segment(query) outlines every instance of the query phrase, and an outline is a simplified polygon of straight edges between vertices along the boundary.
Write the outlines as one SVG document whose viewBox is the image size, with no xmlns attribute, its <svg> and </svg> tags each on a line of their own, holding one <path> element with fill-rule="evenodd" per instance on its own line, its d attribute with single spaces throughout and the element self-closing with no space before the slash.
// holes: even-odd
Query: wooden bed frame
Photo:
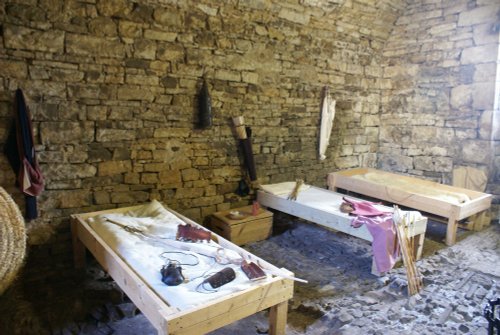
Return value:
<svg viewBox="0 0 500 335">
<path fill-rule="evenodd" d="M 86 219 L 97 215 L 109 213 L 123 213 L 141 206 L 128 207 L 82 214 L 71 215 L 71 224 L 73 241 L 75 266 L 82 269 L 85 265 L 85 252 L 87 248 L 103 268 L 116 282 L 119 286 L 148 319 L 157 330 L 159 334 L 204 334 L 270 307 L 269 319 L 270 325 L 269 334 L 277 335 L 285 334 L 287 316 L 288 300 L 293 297 L 293 280 L 277 277 L 273 278 L 244 290 L 227 295 L 204 304 L 183 310 L 172 307 L 158 296 L 119 255 L 115 253 L 91 227 L 86 223 Z M 234 250 L 240 254 L 258 260 L 264 267 L 278 271 L 283 271 L 292 276 L 294 274 L 284 269 L 280 269 L 250 253 L 217 235 L 213 234 L 222 247 Z M 181 215 L 170 210 L 186 222 L 198 226 L 198 224 Z"/>
<path fill-rule="evenodd" d="M 307 190 L 299 192 L 297 200 L 289 200 L 281 196 L 276 195 L 260 190 L 257 193 L 258 202 L 262 205 L 312 222 L 331 229 L 338 231 L 372 242 L 373 238 L 365 225 L 355 228 L 351 226 L 352 216 L 332 207 L 332 209 L 326 210 L 316 205 L 326 202 L 330 203 L 337 202 L 342 202 L 343 194 L 312 186 Z M 415 260 L 421 259 L 427 224 L 427 217 L 422 219 L 414 223 L 414 228 L 410 232 L 410 237 L 414 237 Z M 375 262 L 372 260 L 372 273 L 375 275 L 381 275 L 376 268 Z M 314 194 L 306 199 L 302 196 L 305 192 L 314 192 Z M 352 197 L 348 198 L 357 199 Z"/>
<path fill-rule="evenodd" d="M 333 190 L 342 189 L 363 195 L 397 204 L 442 217 L 447 218 L 447 230 L 445 243 L 450 246 L 456 243 L 456 235 L 459 221 L 479 213 L 479 224 L 474 225 L 473 230 L 479 230 L 484 226 L 483 222 L 488 222 L 485 218 L 486 212 L 491 206 L 492 196 L 489 194 L 451 186 L 438 183 L 413 177 L 396 174 L 368 168 L 358 168 L 330 173 L 329 172 L 327 181 L 329 189 Z M 374 172 L 386 174 L 393 178 L 404 180 L 419 185 L 430 186 L 440 190 L 461 193 L 468 195 L 471 200 L 461 204 L 454 204 L 445 201 L 432 198 L 406 190 L 397 189 L 365 180 L 351 177 L 369 172 Z"/>
</svg>

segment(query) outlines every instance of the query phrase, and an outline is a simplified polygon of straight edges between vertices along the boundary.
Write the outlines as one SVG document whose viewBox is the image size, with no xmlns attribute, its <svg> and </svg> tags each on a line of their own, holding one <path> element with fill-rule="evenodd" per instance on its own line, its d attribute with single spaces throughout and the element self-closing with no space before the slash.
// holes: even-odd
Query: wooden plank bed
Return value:
<svg viewBox="0 0 500 335">
<path fill-rule="evenodd" d="M 328 187 L 332 190 L 342 189 L 403 206 L 439 216 L 447 219 L 446 245 L 454 245 L 459 221 L 478 213 L 484 215 L 491 205 L 492 196 L 489 194 L 451 186 L 417 178 L 387 172 L 369 168 L 359 168 L 335 172 L 328 174 Z M 474 229 L 480 229 L 482 225 L 478 225 Z"/>
<path fill-rule="evenodd" d="M 293 295 L 293 281 L 282 277 L 268 275 L 267 279 L 250 283 L 248 288 L 187 308 L 179 308 L 169 302 L 169 297 L 161 296 L 153 289 L 153 285 L 146 283 L 137 271 L 109 245 L 104 240 L 89 224 L 88 220 L 104 214 L 124 213 L 139 208 L 140 206 L 129 207 L 82 214 L 71 215 L 71 224 L 73 240 L 75 266 L 81 268 L 85 266 L 85 250 L 89 250 L 104 269 L 142 312 L 157 330 L 159 334 L 204 334 L 270 307 L 269 319 L 270 325 L 269 334 L 285 334 L 288 301 Z M 279 269 L 219 236 L 213 234 L 218 244 L 222 247 L 237 253 L 246 259 L 256 260 L 264 269 L 273 270 L 293 276 L 293 274 L 285 269 Z M 170 211 L 185 222 L 200 227 L 201 226 L 177 213 Z M 237 272 L 237 278 L 242 275 Z"/>
<path fill-rule="evenodd" d="M 325 227 L 329 228 L 372 242 L 373 238 L 365 225 L 358 228 L 351 227 L 353 217 L 346 213 L 340 212 L 340 206 L 345 195 L 328 190 L 312 186 L 308 186 L 308 188 L 299 192 L 296 200 L 288 200 L 286 194 L 275 194 L 260 190 L 257 193 L 258 202 L 262 205 L 307 220 Z M 414 223 L 413 229 L 410 230 L 410 237 L 414 237 L 415 246 L 414 247 L 416 260 L 421 259 L 427 224 L 427 219 L 424 217 Z M 378 275 L 374 262 L 372 262 L 372 273 Z M 389 212 L 393 209 L 385 207 Z M 349 199 L 360 200 L 352 197 Z"/>
</svg>

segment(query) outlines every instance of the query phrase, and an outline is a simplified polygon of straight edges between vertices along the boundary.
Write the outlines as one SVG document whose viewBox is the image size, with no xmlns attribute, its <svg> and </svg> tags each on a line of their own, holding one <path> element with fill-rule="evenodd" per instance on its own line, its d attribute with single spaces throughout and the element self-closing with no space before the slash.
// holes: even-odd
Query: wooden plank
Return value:
<svg viewBox="0 0 500 335">
<path fill-rule="evenodd" d="M 286 302 L 293 297 L 293 281 L 285 279 L 275 279 L 270 283 L 264 284 L 242 292 L 235 293 L 225 298 L 203 305 L 202 307 L 189 310 L 178 313 L 169 323 L 169 331 L 173 334 L 202 334 L 218 328 L 222 326 L 251 315 L 282 302 Z"/>
<path fill-rule="evenodd" d="M 78 237 L 81 241 L 93 255 L 106 272 L 112 277 L 119 286 L 150 321 L 157 330 L 166 328 L 165 318 L 170 315 L 177 313 L 179 309 L 171 307 L 164 301 L 150 288 L 141 279 L 95 232 L 90 226 L 77 215 L 72 216 L 80 223 L 76 226 Z"/>
<path fill-rule="evenodd" d="M 81 241 L 78 236 L 78 227 L 79 221 L 75 217 L 71 217 L 70 219 L 72 239 L 73 251 L 73 255 L 74 265 L 75 269 L 84 269 L 86 265 L 86 250 L 85 246 Z"/>
<path fill-rule="evenodd" d="M 269 335 L 284 335 L 286 332 L 286 323 L 288 306 L 288 302 L 286 301 L 273 306 L 270 310 L 269 319 Z"/>
</svg>

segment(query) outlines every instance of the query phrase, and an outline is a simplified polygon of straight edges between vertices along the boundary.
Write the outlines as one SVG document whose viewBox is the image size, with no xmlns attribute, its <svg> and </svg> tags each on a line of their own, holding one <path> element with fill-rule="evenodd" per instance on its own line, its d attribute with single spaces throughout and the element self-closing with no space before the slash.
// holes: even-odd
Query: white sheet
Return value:
<svg viewBox="0 0 500 335">
<path fill-rule="evenodd" d="M 369 172 L 364 174 L 354 175 L 353 178 L 362 179 L 381 185 L 386 186 L 389 190 L 392 188 L 408 192 L 422 195 L 431 198 L 447 202 L 453 204 L 461 204 L 470 201 L 470 199 L 466 194 L 457 192 L 448 191 L 435 187 L 430 183 L 426 185 L 422 183 L 417 184 L 402 178 L 394 178 L 394 176 L 389 174 L 373 172 Z"/>
<path fill-rule="evenodd" d="M 192 243 L 175 241 L 178 224 L 184 224 L 182 220 L 166 209 L 156 200 L 131 212 L 120 214 L 105 214 L 86 220 L 97 233 L 142 279 L 147 285 L 157 292 L 160 297 L 171 306 L 176 307 L 182 310 L 219 298 L 231 293 L 246 289 L 255 284 L 247 278 L 238 265 L 223 265 L 216 263 L 213 259 L 202 256 L 196 253 L 213 254 L 220 245 L 212 241 L 208 242 Z M 159 256 L 166 251 L 183 251 L 187 247 L 197 251 L 191 254 L 197 255 L 200 263 L 196 266 L 182 266 L 184 276 L 191 280 L 178 286 L 167 286 L 161 280 L 160 268 L 169 261 Z M 218 288 L 216 293 L 200 293 L 196 291 L 197 286 L 205 279 L 196 277 L 215 273 L 227 266 L 232 267 L 236 273 L 236 278 L 231 282 Z M 119 225 L 110 221 L 118 222 L 123 225 L 139 229 L 149 236 L 157 236 L 153 239 L 145 239 L 135 234 L 128 232 Z M 193 263 L 194 257 L 177 254 L 170 254 L 166 256 L 184 263 Z M 224 248 L 227 256 L 232 259 L 243 259 L 240 255 L 234 251 Z M 255 282 L 260 284 L 268 279 Z M 204 285 L 210 289 L 209 284 Z"/>
</svg>

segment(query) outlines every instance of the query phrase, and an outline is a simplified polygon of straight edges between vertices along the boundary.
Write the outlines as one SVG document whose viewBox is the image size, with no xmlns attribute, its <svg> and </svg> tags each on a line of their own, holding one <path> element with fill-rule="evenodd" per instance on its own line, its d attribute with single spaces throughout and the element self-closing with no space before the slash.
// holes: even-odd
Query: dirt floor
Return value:
<svg viewBox="0 0 500 335">
<path fill-rule="evenodd" d="M 482 232 L 460 232 L 459 241 L 454 247 L 447 247 L 442 243 L 446 226 L 435 222 L 429 223 L 424 246 L 424 258 L 417 264 L 424 277 L 424 288 L 418 296 L 407 297 L 405 267 L 399 266 L 382 278 L 371 275 L 371 248 L 370 243 L 348 235 L 331 231 L 291 216 L 275 213 L 274 235 L 270 239 L 245 246 L 248 250 L 278 266 L 291 270 L 299 277 L 309 280 L 309 284 L 295 283 L 294 298 L 289 302 L 287 334 L 481 334 L 486 334 L 488 324 L 482 313 L 488 300 L 500 296 L 500 224 L 493 224 Z M 48 288 L 54 292 L 44 301 L 33 302 L 25 295 L 15 295 L 20 290 L 12 290 L 2 297 L 0 325 L 15 324 L 14 328 L 8 326 L 0 329 L 1 334 L 87 334 L 91 335 L 114 334 L 157 334 L 149 322 L 121 292 L 110 278 L 95 264 L 89 268 L 81 285 L 62 288 Z M 211 335 L 243 335 L 266 334 L 268 330 L 267 312 L 264 311 L 215 331 Z"/>
</svg>

